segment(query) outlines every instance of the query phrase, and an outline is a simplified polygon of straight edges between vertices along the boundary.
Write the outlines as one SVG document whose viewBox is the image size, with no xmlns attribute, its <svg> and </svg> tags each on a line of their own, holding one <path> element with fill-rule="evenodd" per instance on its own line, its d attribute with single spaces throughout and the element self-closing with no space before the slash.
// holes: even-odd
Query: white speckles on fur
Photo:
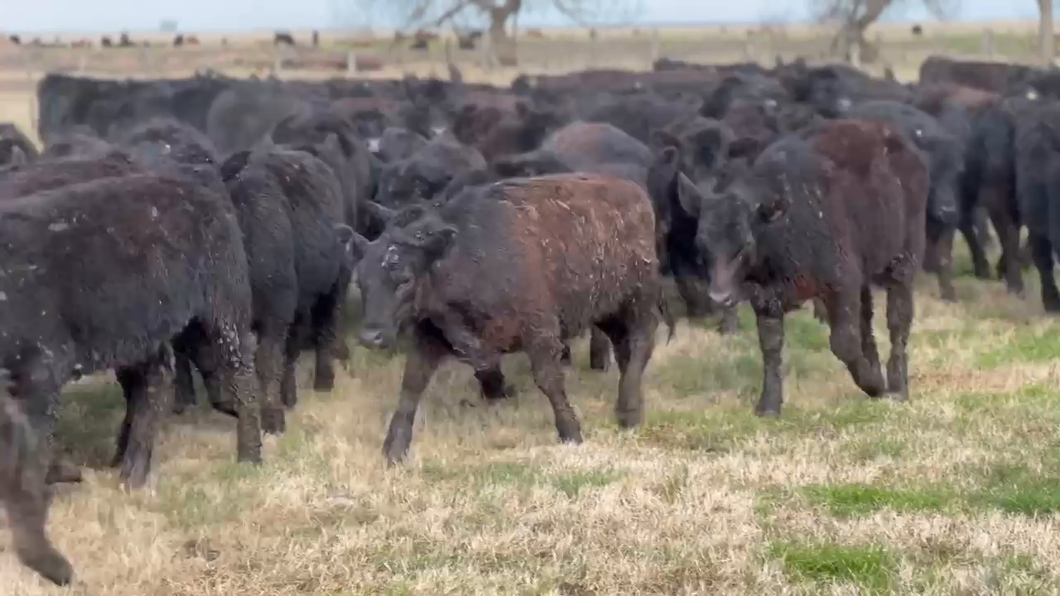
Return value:
<svg viewBox="0 0 1060 596">
<path fill-rule="evenodd" d="M 56 232 L 60 232 L 69 229 L 70 225 L 63 221 L 59 221 L 53 223 L 48 226 L 49 231 Z"/>
</svg>

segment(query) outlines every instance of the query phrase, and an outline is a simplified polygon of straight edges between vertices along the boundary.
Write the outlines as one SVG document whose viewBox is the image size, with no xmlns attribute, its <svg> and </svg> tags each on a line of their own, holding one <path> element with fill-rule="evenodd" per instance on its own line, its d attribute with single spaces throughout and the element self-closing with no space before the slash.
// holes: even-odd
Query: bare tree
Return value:
<svg viewBox="0 0 1060 596">
<path fill-rule="evenodd" d="M 619 8 L 621 4 L 639 5 L 639 0 L 396 0 L 392 5 L 408 28 L 433 28 L 457 21 L 460 17 L 469 13 L 485 20 L 488 24 L 488 38 L 491 49 L 499 58 L 514 58 L 515 48 L 513 39 L 509 32 L 509 24 L 515 20 L 518 14 L 538 9 L 552 9 L 581 26 L 587 26 L 605 5 L 609 9 Z"/>
<path fill-rule="evenodd" d="M 838 28 L 831 47 L 832 51 L 843 56 L 849 61 L 854 47 L 858 49 L 861 60 L 865 62 L 873 62 L 878 56 L 878 49 L 866 40 L 865 31 L 888 11 L 896 9 L 906 3 L 902 0 L 814 0 L 816 16 L 820 22 L 835 24 Z M 917 0 L 937 18 L 943 18 L 952 13 L 955 8 L 955 0 Z M 1051 0 L 1039 0 L 1039 2 L 1051 2 Z"/>
</svg>

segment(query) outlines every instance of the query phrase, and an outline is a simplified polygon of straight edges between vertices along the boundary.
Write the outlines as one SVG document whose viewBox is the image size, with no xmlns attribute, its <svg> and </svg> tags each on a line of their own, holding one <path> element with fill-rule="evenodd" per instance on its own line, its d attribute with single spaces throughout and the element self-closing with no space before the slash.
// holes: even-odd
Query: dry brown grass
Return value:
<svg viewBox="0 0 1060 596">
<path fill-rule="evenodd" d="M 478 403 L 473 378 L 458 364 L 440 371 L 425 401 L 409 464 L 388 471 L 379 450 L 399 383 L 402 361 L 359 349 L 332 395 L 309 393 L 290 420 L 288 434 L 266 441 L 266 465 L 252 469 L 232 463 L 232 423 L 206 410 L 171 420 L 159 446 L 156 482 L 145 492 L 126 494 L 112 471 L 104 468 L 123 403 L 109 379 L 68 389 L 59 432 L 72 456 L 90 466 L 84 485 L 65 489 L 54 505 L 50 531 L 80 572 L 73 594 L 756 594 L 817 593 L 1032 594 L 1060 590 L 1060 542 L 1055 531 L 1060 502 L 1060 452 L 1057 448 L 1057 323 L 1042 316 L 1036 300 L 1007 297 L 999 284 L 960 279 L 961 305 L 940 304 L 933 280 L 924 278 L 918 296 L 919 314 L 912 346 L 914 399 L 907 405 L 867 401 L 827 350 L 826 331 L 805 312 L 790 318 L 787 327 L 788 406 L 779 421 L 759 421 L 749 413 L 759 385 L 759 355 L 747 312 L 739 336 L 727 340 L 698 325 L 682 324 L 673 343 L 660 342 L 646 381 L 650 413 L 643 429 L 630 433 L 618 430 L 610 414 L 617 375 L 589 372 L 584 341 L 568 376 L 570 394 L 587 427 L 585 445 L 558 446 L 546 400 L 534 389 L 524 357 L 511 357 L 504 365 L 522 392 L 513 402 L 490 408 Z M 57 593 L 6 555 L 0 557 L 0 585 L 16 596 Z"/>
<path fill-rule="evenodd" d="M 649 415 L 639 431 L 621 432 L 611 419 L 618 374 L 589 372 L 585 342 L 577 343 L 567 389 L 585 424 L 586 444 L 576 447 L 557 445 L 550 409 L 530 379 L 525 357 L 511 356 L 504 366 L 522 392 L 512 402 L 486 408 L 467 369 L 454 364 L 438 374 L 425 400 L 408 464 L 387 470 L 380 449 L 388 416 L 395 403 L 403 361 L 358 349 L 332 394 L 313 394 L 303 377 L 305 398 L 290 418 L 286 436 L 266 439 L 264 466 L 255 469 L 233 464 L 231 421 L 204 410 L 170 420 L 157 450 L 157 472 L 150 489 L 129 495 L 105 466 L 124 404 L 109 376 L 67 389 L 58 432 L 68 452 L 88 467 L 83 485 L 65 488 L 54 504 L 50 532 L 78 569 L 78 584 L 65 592 L 46 585 L 15 562 L 6 533 L 0 532 L 0 593 L 21 596 L 68 593 L 100 595 L 495 594 L 1047 594 L 1060 592 L 1060 445 L 1056 359 L 1060 349 L 1060 324 L 1041 313 L 1034 282 L 1025 301 L 1005 294 L 1000 283 L 958 279 L 960 305 L 941 304 L 934 279 L 924 276 L 920 285 L 911 355 L 913 401 L 905 405 L 866 400 L 828 350 L 826 329 L 804 312 L 788 318 L 786 348 L 786 409 L 780 420 L 760 421 L 750 413 L 760 382 L 760 361 L 752 320 L 745 311 L 738 336 L 722 339 L 705 325 L 682 323 L 673 343 L 660 342 L 645 381 Z M 32 115 L 25 95 L 0 95 L 0 118 L 26 124 Z M 876 318 L 882 353 L 887 351 L 882 313 Z M 970 269 L 962 252 L 959 268 Z"/>
</svg>

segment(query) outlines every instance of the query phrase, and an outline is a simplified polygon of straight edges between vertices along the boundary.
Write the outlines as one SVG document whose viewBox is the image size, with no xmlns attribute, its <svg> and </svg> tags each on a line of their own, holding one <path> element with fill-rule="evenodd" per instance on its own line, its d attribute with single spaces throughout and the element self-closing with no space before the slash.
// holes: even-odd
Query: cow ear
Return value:
<svg viewBox="0 0 1060 596">
<path fill-rule="evenodd" d="M 790 202 L 782 196 L 773 196 L 758 204 L 757 212 L 760 220 L 766 224 L 770 224 L 778 220 L 787 212 Z"/>
<path fill-rule="evenodd" d="M 679 203 L 684 211 L 689 215 L 695 217 L 699 216 L 701 202 L 703 197 L 697 188 L 688 177 L 682 173 L 678 173 L 676 183 L 677 189 L 677 196 Z"/>
</svg>

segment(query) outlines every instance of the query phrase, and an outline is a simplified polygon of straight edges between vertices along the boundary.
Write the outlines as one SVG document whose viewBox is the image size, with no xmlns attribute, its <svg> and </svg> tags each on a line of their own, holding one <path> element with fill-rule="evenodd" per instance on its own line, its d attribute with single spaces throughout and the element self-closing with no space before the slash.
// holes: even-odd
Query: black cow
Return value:
<svg viewBox="0 0 1060 596">
<path fill-rule="evenodd" d="M 344 204 L 339 181 L 327 165 L 309 153 L 278 147 L 236 153 L 223 164 L 222 173 L 239 216 L 250 261 L 250 277 L 254 302 L 254 327 L 259 337 L 257 369 L 266 394 L 266 401 L 281 400 L 288 408 L 296 404 L 295 367 L 305 329 L 310 327 L 318 332 L 315 383 L 316 390 L 330 390 L 335 382 L 331 354 L 338 337 L 339 308 L 346 298 L 349 276 L 343 257 L 352 229 L 345 224 Z"/>
<path fill-rule="evenodd" d="M 1032 256 L 1041 280 L 1041 297 L 1046 311 L 1052 313 L 1060 312 L 1060 295 L 1054 279 L 1054 253 L 1060 252 L 1060 102 L 1052 101 L 1030 107 L 1016 118 L 1015 139 L 1015 167 L 1019 212 L 1023 223 L 1027 226 Z"/>
<path fill-rule="evenodd" d="M 168 368 L 165 345 L 178 334 L 197 332 L 211 355 L 201 365 L 217 374 L 221 396 L 238 413 L 238 460 L 259 462 L 261 440 L 251 358 L 250 297 L 246 258 L 236 217 L 225 199 L 187 178 L 148 174 L 138 174 L 69 185 L 0 203 L 0 265 L 7 273 L 0 281 L 0 294 L 5 302 L 0 358 L 12 375 L 15 397 L 22 402 L 40 435 L 49 438 L 59 389 L 72 377 L 115 367 L 129 403 L 115 461 L 120 462 L 122 479 L 133 488 L 143 484 L 149 472 L 152 446 L 166 401 L 157 391 L 163 369 Z"/>
<path fill-rule="evenodd" d="M 924 259 L 924 267 L 938 275 L 942 299 L 955 302 L 956 295 L 952 280 L 953 276 L 952 249 L 954 235 L 960 219 L 958 199 L 964 166 L 964 148 L 956 137 L 941 126 L 936 119 L 912 106 L 894 101 L 881 100 L 859 103 L 849 110 L 847 116 L 851 118 L 871 119 L 889 122 L 903 132 L 924 155 L 928 166 L 931 184 L 927 207 L 927 253 Z"/>
<path fill-rule="evenodd" d="M 889 391 L 900 399 L 908 399 L 907 343 L 913 316 L 913 282 L 924 247 L 928 171 L 914 145 L 898 131 L 881 122 L 841 120 L 823 123 L 775 143 L 759 156 L 750 171 L 715 191 L 709 185 L 679 187 L 685 211 L 699 215 L 696 241 L 710 257 L 710 295 L 716 302 L 732 304 L 741 297 L 748 299 L 755 311 L 764 363 L 763 391 L 755 412 L 761 415 L 779 415 L 783 396 L 781 371 L 784 314 L 811 299 L 822 299 L 827 311 L 833 353 L 846 364 L 856 384 L 873 398 Z M 884 284 L 888 293 L 887 316 L 892 345 L 885 383 L 872 330 L 872 284 Z"/>
<path fill-rule="evenodd" d="M 384 451 L 389 462 L 403 460 L 410 443 L 414 416 L 420 399 L 434 371 L 447 356 L 455 356 L 473 367 L 487 398 L 504 395 L 500 363 L 502 353 L 524 351 L 530 356 L 535 381 L 551 402 L 560 440 L 578 443 L 582 440 L 580 425 L 566 398 L 560 362 L 566 341 L 596 324 L 612 339 L 622 375 L 616 408 L 620 425 L 630 428 L 642 420 L 641 376 L 653 350 L 660 285 L 654 246 L 654 218 L 650 201 L 640 186 L 617 178 L 572 174 L 517 180 L 469 189 L 437 210 L 405 212 L 373 242 L 355 234 L 351 248 L 360 261 L 358 271 L 364 317 L 359 336 L 362 343 L 375 349 L 393 344 L 400 328 L 411 328 L 415 342 L 407 360 L 399 404 L 388 431 Z"/>
</svg>

